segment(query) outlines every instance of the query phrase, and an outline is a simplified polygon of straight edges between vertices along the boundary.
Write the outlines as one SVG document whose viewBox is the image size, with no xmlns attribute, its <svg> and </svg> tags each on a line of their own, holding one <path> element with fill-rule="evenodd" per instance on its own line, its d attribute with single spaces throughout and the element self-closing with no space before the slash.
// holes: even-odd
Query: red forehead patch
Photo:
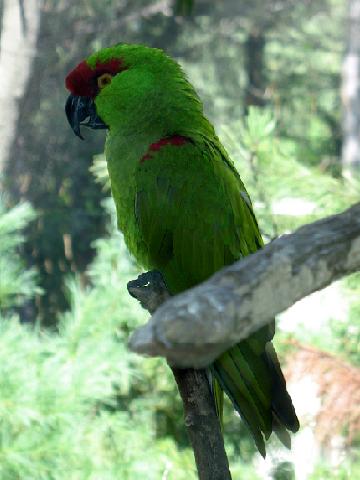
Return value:
<svg viewBox="0 0 360 480">
<path fill-rule="evenodd" d="M 67 76 L 65 80 L 65 86 L 72 94 L 80 96 L 93 97 L 98 93 L 97 77 L 105 73 L 110 73 L 111 75 L 115 75 L 121 71 L 125 70 L 126 68 L 120 59 L 112 59 L 104 63 L 97 62 L 95 69 L 92 68 L 84 61 L 78 64 Z"/>
</svg>

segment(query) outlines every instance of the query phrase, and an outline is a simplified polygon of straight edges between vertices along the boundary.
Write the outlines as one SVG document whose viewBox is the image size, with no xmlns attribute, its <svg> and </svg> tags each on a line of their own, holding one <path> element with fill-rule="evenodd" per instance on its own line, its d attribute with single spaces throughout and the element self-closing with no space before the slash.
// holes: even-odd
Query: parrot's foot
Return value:
<svg viewBox="0 0 360 480">
<path fill-rule="evenodd" d="M 152 314 L 166 299 L 170 297 L 170 294 L 166 286 L 165 281 L 161 273 L 157 270 L 153 270 L 139 275 L 137 279 L 128 282 L 127 287 L 129 294 L 139 301 L 143 308 L 147 309 Z"/>
</svg>

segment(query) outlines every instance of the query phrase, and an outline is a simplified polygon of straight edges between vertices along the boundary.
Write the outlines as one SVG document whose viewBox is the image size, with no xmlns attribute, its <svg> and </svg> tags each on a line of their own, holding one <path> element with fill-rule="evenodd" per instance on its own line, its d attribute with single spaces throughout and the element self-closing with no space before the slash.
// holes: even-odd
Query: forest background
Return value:
<svg viewBox="0 0 360 480">
<path fill-rule="evenodd" d="M 137 1 L 3 0 L 0 4 L 1 26 L 0 53 L 2 128 L 0 167 L 0 479 L 192 479 L 197 475 L 183 424 L 181 404 L 169 370 L 162 359 L 143 359 L 127 351 L 129 335 L 147 316 L 127 293 L 126 283 L 140 272 L 127 253 L 116 225 L 103 154 L 104 132 L 85 132 L 85 142 L 76 139 L 66 122 L 64 78 L 69 70 L 95 50 L 121 41 L 163 48 L 180 62 L 204 102 L 206 112 L 235 163 L 251 195 L 264 238 L 268 241 L 301 225 L 342 210 L 359 199 L 359 144 L 354 159 L 345 153 L 347 78 L 359 74 L 346 59 L 351 48 L 360 53 L 360 1 L 324 0 L 255 0 Z M 233 478 L 356 478 L 360 471 L 360 460 L 356 453 L 360 438 L 359 357 L 360 318 L 360 274 L 356 274 L 297 304 L 279 317 L 277 343 L 290 383 L 294 383 L 294 400 L 302 414 L 303 434 L 289 455 L 274 441 L 267 462 L 259 460 L 247 431 L 227 403 L 225 415 L 225 437 Z M 311 380 L 310 393 L 302 386 Z"/>
</svg>

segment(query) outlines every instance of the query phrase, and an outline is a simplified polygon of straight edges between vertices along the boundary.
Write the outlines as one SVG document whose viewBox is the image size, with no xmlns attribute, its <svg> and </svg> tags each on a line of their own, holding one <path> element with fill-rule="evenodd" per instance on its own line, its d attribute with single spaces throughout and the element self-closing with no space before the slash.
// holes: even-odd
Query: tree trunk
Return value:
<svg viewBox="0 0 360 480">
<path fill-rule="evenodd" d="M 244 46 L 245 48 L 245 64 L 248 80 L 245 102 L 246 108 L 252 105 L 261 107 L 265 105 L 265 94 L 266 82 L 264 70 L 265 35 L 260 31 L 254 28 L 250 33 Z"/>
<path fill-rule="evenodd" d="M 342 92 L 343 114 L 343 135 L 342 166 L 343 176 L 350 180 L 360 176 L 360 0 L 348 0 L 348 17 L 347 40 L 347 50 L 344 58 L 342 72 Z"/>
<path fill-rule="evenodd" d="M 29 78 L 32 62 L 37 50 L 37 40 L 39 31 L 41 0 L 16 0 L 4 0 L 2 7 L 2 18 L 0 52 L 0 102 L 2 110 L 0 118 L 1 139 L 0 144 L 0 176 L 3 171 L 9 156 L 10 150 L 14 140 L 19 112 L 19 101 L 24 94 L 27 82 Z"/>
</svg>

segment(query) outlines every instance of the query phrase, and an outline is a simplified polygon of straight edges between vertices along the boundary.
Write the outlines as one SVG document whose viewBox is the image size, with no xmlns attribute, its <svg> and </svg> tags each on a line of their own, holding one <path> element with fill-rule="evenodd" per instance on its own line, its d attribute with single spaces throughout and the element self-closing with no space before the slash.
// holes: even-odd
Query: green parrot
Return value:
<svg viewBox="0 0 360 480">
<path fill-rule="evenodd" d="M 205 280 L 218 270 L 262 248 L 263 242 L 248 194 L 233 163 L 215 133 L 213 126 L 204 115 L 202 103 L 180 66 L 162 50 L 139 45 L 121 43 L 94 53 L 78 65 L 67 75 L 65 84 L 70 93 L 65 109 L 68 120 L 75 134 L 81 138 L 81 124 L 94 129 L 108 128 L 105 150 L 112 191 L 117 211 L 118 227 L 123 233 L 128 249 L 144 268 L 161 272 L 171 293 L 177 294 Z M 261 454 L 265 457 L 265 442 L 274 431 L 285 445 L 291 445 L 288 431 L 297 432 L 299 424 L 273 345 L 274 326 L 274 321 L 222 354 L 209 368 L 211 386 L 218 414 L 221 419 L 223 391 L 229 396 L 235 408 L 247 425 Z"/>
</svg>

